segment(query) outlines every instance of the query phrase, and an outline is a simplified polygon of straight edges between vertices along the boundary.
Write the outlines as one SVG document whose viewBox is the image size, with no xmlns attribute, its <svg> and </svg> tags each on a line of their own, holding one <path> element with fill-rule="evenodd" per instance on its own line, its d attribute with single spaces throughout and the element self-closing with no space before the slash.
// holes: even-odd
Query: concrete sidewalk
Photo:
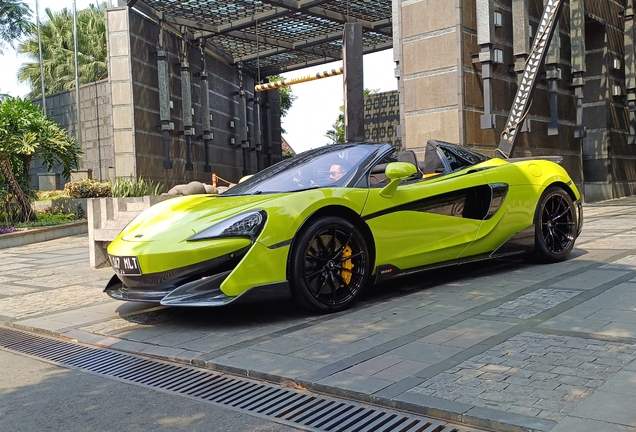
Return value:
<svg viewBox="0 0 636 432">
<path fill-rule="evenodd" d="M 581 431 L 636 431 L 636 220 L 636 199 L 628 198 L 585 207 L 585 226 L 570 261 L 551 265 L 531 265 L 519 260 L 502 260 L 435 271 L 372 290 L 351 310 L 328 316 L 315 316 L 296 309 L 289 301 L 200 309 L 172 309 L 110 300 L 101 290 L 112 274 L 109 269 L 89 269 L 87 237 L 77 236 L 0 251 L 0 323 L 49 333 L 89 343 L 274 381 L 293 380 L 311 390 L 380 404 L 496 430 Z"/>
</svg>

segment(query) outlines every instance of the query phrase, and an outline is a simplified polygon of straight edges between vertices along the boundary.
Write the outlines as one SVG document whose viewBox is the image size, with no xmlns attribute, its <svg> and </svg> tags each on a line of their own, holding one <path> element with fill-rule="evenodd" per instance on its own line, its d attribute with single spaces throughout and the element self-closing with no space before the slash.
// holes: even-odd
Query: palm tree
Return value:
<svg viewBox="0 0 636 432">
<path fill-rule="evenodd" d="M 45 86 L 47 94 L 70 89 L 75 87 L 73 15 L 71 10 L 65 8 L 55 14 L 48 8 L 44 10 L 47 17 L 41 25 L 41 34 L 43 65 Z M 105 18 L 106 2 L 96 6 L 92 4 L 86 9 L 77 12 L 78 51 L 79 76 L 81 84 L 93 82 L 107 77 Z M 23 82 L 28 81 L 31 85 L 31 92 L 28 96 L 32 98 L 41 96 L 39 57 L 39 50 L 37 36 L 33 36 L 18 46 L 18 52 L 29 55 L 34 61 L 23 64 L 18 72 L 18 79 Z"/>
<path fill-rule="evenodd" d="M 31 14 L 30 8 L 23 1 L 9 0 L 0 0 L 0 54 L 3 54 L 3 48 L 11 44 L 18 39 L 31 33 L 33 26 L 29 21 Z"/>
</svg>

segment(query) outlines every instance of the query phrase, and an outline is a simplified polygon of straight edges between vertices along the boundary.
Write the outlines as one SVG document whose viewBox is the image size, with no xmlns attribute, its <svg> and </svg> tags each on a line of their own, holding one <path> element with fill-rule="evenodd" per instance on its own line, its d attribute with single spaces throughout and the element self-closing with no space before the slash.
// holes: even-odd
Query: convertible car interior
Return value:
<svg viewBox="0 0 636 432">
<path fill-rule="evenodd" d="M 385 172 L 386 166 L 391 162 L 407 162 L 413 164 L 417 169 L 417 173 L 414 175 L 413 180 L 422 180 L 449 173 L 488 159 L 489 158 L 481 154 L 440 141 L 434 140 L 429 140 L 424 151 L 424 160 L 418 160 L 415 151 L 411 150 L 406 150 L 399 153 L 396 158 L 395 153 L 385 158 L 373 167 L 370 173 L 369 182 L 370 186 L 375 186 L 380 187 L 385 186 L 388 182 Z"/>
</svg>

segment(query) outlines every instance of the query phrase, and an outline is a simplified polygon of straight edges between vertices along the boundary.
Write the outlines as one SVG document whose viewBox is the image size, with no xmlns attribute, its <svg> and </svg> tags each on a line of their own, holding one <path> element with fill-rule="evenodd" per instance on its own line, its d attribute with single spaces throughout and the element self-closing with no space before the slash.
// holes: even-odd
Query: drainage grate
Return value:
<svg viewBox="0 0 636 432">
<path fill-rule="evenodd" d="M 144 358 L 100 348 L 95 348 L 20 331 L 0 327 L 0 348 L 50 361 L 66 367 L 74 368 L 161 390 L 207 402 L 306 430 L 344 432 L 388 431 L 411 432 L 467 432 L 475 430 L 447 424 L 439 421 L 322 396 L 216 373 L 211 371 Z"/>
</svg>

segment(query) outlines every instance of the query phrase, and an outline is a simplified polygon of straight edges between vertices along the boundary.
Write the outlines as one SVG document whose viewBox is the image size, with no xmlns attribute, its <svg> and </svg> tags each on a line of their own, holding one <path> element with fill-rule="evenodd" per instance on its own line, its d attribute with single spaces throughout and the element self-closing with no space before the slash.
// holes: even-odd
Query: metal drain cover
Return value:
<svg viewBox="0 0 636 432">
<path fill-rule="evenodd" d="M 338 399 L 217 373 L 212 371 L 146 358 L 102 348 L 97 348 L 8 328 L 0 327 L 0 347 L 12 352 L 27 355 L 63 366 L 97 374 L 142 386 L 196 399 L 305 430 L 318 431 L 351 432 L 391 431 L 400 432 L 475 432 L 476 430 L 450 424 L 432 419 L 374 407 Z"/>
</svg>

